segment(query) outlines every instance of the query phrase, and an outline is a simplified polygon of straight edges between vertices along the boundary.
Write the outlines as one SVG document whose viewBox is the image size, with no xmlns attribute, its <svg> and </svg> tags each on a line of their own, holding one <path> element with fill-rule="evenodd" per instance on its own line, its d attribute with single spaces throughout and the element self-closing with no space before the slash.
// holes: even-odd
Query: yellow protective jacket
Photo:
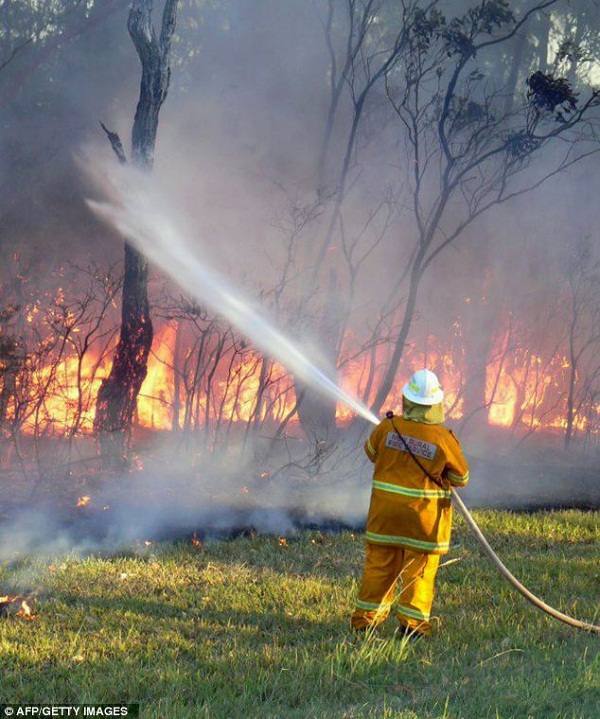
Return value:
<svg viewBox="0 0 600 719">
<path fill-rule="evenodd" d="M 452 516 L 450 485 L 458 487 L 465 486 L 469 479 L 469 469 L 458 441 L 452 432 L 441 424 L 431 424 L 395 417 L 384 419 L 373 431 L 365 444 L 365 453 L 374 464 L 373 485 L 366 529 L 366 541 L 377 544 L 403 546 L 425 553 L 443 554 L 449 551 Z M 401 434 L 424 469 L 441 484 L 443 489 L 430 479 L 407 451 L 397 432 Z"/>
</svg>

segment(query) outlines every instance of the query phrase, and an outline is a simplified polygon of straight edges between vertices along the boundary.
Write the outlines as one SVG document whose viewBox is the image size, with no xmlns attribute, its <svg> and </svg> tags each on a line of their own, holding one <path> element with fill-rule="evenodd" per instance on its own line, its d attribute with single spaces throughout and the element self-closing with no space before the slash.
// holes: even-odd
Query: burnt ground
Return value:
<svg viewBox="0 0 600 719">
<path fill-rule="evenodd" d="M 255 468 L 238 466 L 235 473 L 212 470 L 209 474 L 179 466 L 174 455 L 147 455 L 143 468 L 122 476 L 104 477 L 91 453 L 88 460 L 67 468 L 51 464 L 46 472 L 26 480 L 18 471 L 0 470 L 0 560 L 16 554 L 71 550 L 110 550 L 127 544 L 164 541 L 231 537 L 235 535 L 259 533 L 288 536 L 306 528 L 323 531 L 362 531 L 368 507 L 371 469 L 359 452 L 346 463 L 335 463 L 328 473 L 269 474 Z M 572 455 L 541 445 L 503 456 L 494 453 L 494 442 L 477 445 L 476 452 L 470 455 L 471 483 L 460 494 L 468 508 L 491 508 L 525 512 L 558 509 L 600 510 L 600 465 L 593 457 Z M 82 497 L 90 497 L 86 506 L 77 506 Z"/>
</svg>

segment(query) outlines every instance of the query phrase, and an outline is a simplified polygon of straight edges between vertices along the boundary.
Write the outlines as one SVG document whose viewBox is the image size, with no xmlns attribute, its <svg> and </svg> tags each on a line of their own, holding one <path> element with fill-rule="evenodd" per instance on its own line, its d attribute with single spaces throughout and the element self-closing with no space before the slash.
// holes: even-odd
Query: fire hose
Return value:
<svg viewBox="0 0 600 719">
<path fill-rule="evenodd" d="M 600 626 L 578 620 L 555 609 L 544 602 L 527 589 L 507 568 L 496 554 L 490 545 L 456 491 L 451 487 L 452 500 L 462 515 L 489 559 L 511 585 L 535 606 L 554 618 L 571 626 L 593 633 L 600 634 Z M 393 412 L 387 412 L 386 417 L 391 420 L 394 430 L 403 443 L 406 450 L 424 473 L 436 484 L 441 485 L 439 481 L 428 472 L 417 458 L 406 441 L 393 422 Z"/>
<path fill-rule="evenodd" d="M 452 491 L 452 498 L 455 505 L 462 515 L 488 557 L 508 582 L 530 602 L 543 611 L 554 618 L 567 624 L 589 632 L 600 633 L 600 626 L 575 619 L 553 608 L 537 597 L 518 581 L 497 556 L 456 491 Z"/>
</svg>

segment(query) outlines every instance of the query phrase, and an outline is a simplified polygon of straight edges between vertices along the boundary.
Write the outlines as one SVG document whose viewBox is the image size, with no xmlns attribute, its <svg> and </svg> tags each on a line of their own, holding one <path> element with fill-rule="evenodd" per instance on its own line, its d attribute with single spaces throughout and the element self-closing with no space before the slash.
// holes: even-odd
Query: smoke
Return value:
<svg viewBox="0 0 600 719">
<path fill-rule="evenodd" d="M 165 541 L 218 541 L 241 535 L 265 534 L 271 536 L 292 537 L 308 529 L 330 532 L 363 530 L 369 503 L 372 465 L 367 461 L 358 443 L 350 441 L 328 457 L 310 474 L 307 467 L 289 466 L 271 475 L 252 462 L 243 462 L 243 449 L 232 442 L 223 457 L 204 462 L 201 467 L 191 468 L 184 461 L 179 467 L 171 446 L 162 446 L 163 453 L 147 463 L 148 467 L 89 488 L 90 501 L 86 506 L 76 507 L 77 492 L 59 502 L 49 499 L 33 503 L 12 505 L 4 503 L 0 520 L 0 563 L 7 565 L 11 586 L 23 592 L 35 585 L 36 568 L 18 563 L 29 556 L 49 560 L 60 555 L 81 556 L 98 553 L 132 552 L 147 556 L 156 542 Z M 576 489 L 573 484 L 570 466 L 525 465 L 520 461 L 501 461 L 469 455 L 471 483 L 459 492 L 467 506 L 530 511 L 561 508 L 595 509 L 600 502 L 596 466 L 579 467 Z"/>
<path fill-rule="evenodd" d="M 280 228 L 285 204 L 300 208 L 314 201 L 317 166 L 329 101 L 328 52 L 322 28 L 327 6 L 293 0 L 277 3 L 231 1 L 209 9 L 187 4 L 180 9 L 177 54 L 169 95 L 161 111 L 155 166 L 188 218 L 189 229 L 200 234 L 212 265 L 237 277 L 246 273 L 250 285 L 263 276 L 268 287 L 286 249 Z M 7 245 L 18 245 L 24 254 L 33 244 L 32 261 L 53 256 L 58 264 L 66 257 L 119 258 L 121 241 L 85 210 L 81 171 L 69 159 L 90 137 L 108 162 L 114 159 L 98 120 L 120 134 L 126 148 L 135 105 L 139 65 L 126 30 L 125 6 L 51 58 L 58 81 L 47 89 L 47 68 L 41 68 L 21 90 L 19 107 L 36 107 L 43 89 L 46 105 L 43 112 L 27 113 L 27 125 L 15 109 L 10 138 L 2 137 L 9 158 L 21 148 L 31 148 L 31 172 L 24 173 L 23 162 L 3 158 L 4 183 L 24 182 L 12 194 L 24 199 L 18 211 L 11 212 Z M 422 296 L 414 334 L 443 333 L 477 285 L 483 262 L 488 261 L 502 297 L 521 298 L 529 281 L 529 267 L 544 267 L 543 254 L 561 246 L 565 237 L 593 224 L 585 198 L 594 186 L 587 169 L 547 188 L 540 197 L 529 196 L 518 209 L 503 210 L 478 224 L 443 260 L 433 265 Z M 380 142 L 389 119 L 365 135 L 360 172 L 362 177 L 346 206 L 344 231 L 350 238 L 361 233 L 370 211 L 395 184 L 402 152 Z M 373 253 L 370 269 L 361 276 L 357 294 L 366 310 L 360 319 L 376 313 L 387 288 L 402 271 L 411 240 L 410 213 L 403 212 L 391 239 Z M 330 143 L 329 181 L 333 183 L 349 125 L 348 94 L 342 93 L 340 118 Z M 301 240 L 308 245 L 322 234 L 324 226 L 314 226 Z M 329 261 L 342 251 L 338 233 L 330 247 Z M 341 47 L 346 24 L 342 13 L 336 16 Z M 382 99 L 377 95 L 375 108 L 381 112 Z M 299 267 L 304 277 L 314 268 Z M 369 240 L 378 235 L 375 227 Z"/>
<path fill-rule="evenodd" d="M 323 32 L 326 4 L 289 0 L 270 4 L 258 0 L 231 0 L 221 3 L 182 3 L 180 10 L 177 52 L 169 94 L 161 111 L 154 171 L 146 178 L 118 165 L 99 125 L 100 119 L 128 145 L 139 80 L 139 63 L 126 30 L 126 7 L 60 48 L 19 86 L 19 94 L 3 107 L 0 225 L 3 258 L 18 250 L 31 264 L 28 288 L 52 284 L 51 272 L 72 259 L 82 262 L 120 259 L 124 234 L 202 301 L 227 314 L 231 321 L 310 384 L 317 376 L 320 387 L 340 400 L 323 346 L 298 336 L 310 334 L 292 323 L 290 306 L 310 325 L 325 303 L 326 268 L 335 271 L 343 292 L 353 297 L 352 311 L 342 318 L 360 344 L 379 321 L 392 334 L 398 321 L 385 305 L 391 288 L 404 273 L 414 245 L 414 217 L 400 178 L 405 150 L 383 90 L 367 106 L 343 213 L 326 250 L 326 267 L 315 268 L 311 258 L 325 237 L 352 112 L 345 86 L 329 148 L 324 188 L 318 188 L 318 165 L 331 94 L 329 56 Z M 230 443 L 228 463 L 203 462 L 200 473 L 158 471 L 150 466 L 138 475 L 118 478 L 119 489 L 93 490 L 90 509 L 11 509 L 0 530 L 5 554 L 108 548 L 170 534 L 204 531 L 217 536 L 246 526 L 283 535 L 310 521 L 358 526 L 366 514 L 370 469 L 361 457 L 361 445 L 370 427 L 365 423 L 341 452 L 312 470 L 307 451 L 303 467 L 261 480 L 262 467 Z M 416 356 L 427 357 L 434 338 L 466 355 L 467 379 L 484 370 L 491 335 L 515 317 L 543 330 L 548 347 L 557 343 L 559 318 L 544 325 L 550 292 L 564 280 L 564 247 L 594 227 L 598 164 L 591 161 L 561 175 L 538 191 L 486 214 L 430 266 L 424 280 L 409 340 Z M 507 471 L 510 437 L 493 443 L 465 442 L 466 453 L 475 459 L 472 484 L 464 496 L 471 506 L 522 506 L 567 501 L 573 483 L 548 471 L 543 476 L 522 463 Z M 99 219 L 85 205 L 92 192 L 89 169 L 100 178 Z M 293 256 L 277 308 L 272 297 L 281 282 L 288 253 Z M 23 67 L 9 67 L 0 73 L 0 86 L 14 80 Z M 174 448 L 158 447 L 163 467 L 173 460 Z M 336 15 L 338 49 L 343 49 L 344 20 Z M 360 270 L 350 286 L 348 255 Z M 0 282 L 14 271 L 3 261 Z M 68 272 L 59 279 L 67 288 L 75 282 Z M 485 425 L 485 410 L 468 427 Z M 307 292 L 317 271 L 321 272 L 314 293 Z M 255 298 L 260 295 L 272 304 L 268 312 Z M 282 449 L 280 465 L 293 464 Z M 88 148 L 83 163 L 72 161 Z M 583 494 L 595 501 L 587 483 Z M 353 408 L 372 422 L 362 407 Z"/>
<path fill-rule="evenodd" d="M 312 477 L 304 469 L 292 466 L 271 475 L 250 463 L 241 461 L 243 449 L 232 442 L 222 457 L 203 462 L 202 467 L 191 468 L 187 462 L 178 463 L 169 444 L 164 445 L 162 458 L 155 454 L 147 469 L 125 474 L 88 489 L 89 503 L 77 507 L 77 493 L 72 493 L 58 501 L 50 498 L 27 504 L 4 505 L 0 523 L 0 563 L 13 562 L 28 556 L 51 558 L 65 553 L 80 556 L 100 552 L 130 551 L 147 552 L 153 543 L 163 541 L 219 540 L 242 534 L 249 536 L 255 534 L 292 537 L 300 531 L 312 528 L 326 531 L 359 530 L 364 526 L 370 491 L 369 474 L 361 448 L 347 447 L 346 452 L 325 459 Z M 27 585 L 27 577 L 23 577 L 20 586 Z"/>
</svg>

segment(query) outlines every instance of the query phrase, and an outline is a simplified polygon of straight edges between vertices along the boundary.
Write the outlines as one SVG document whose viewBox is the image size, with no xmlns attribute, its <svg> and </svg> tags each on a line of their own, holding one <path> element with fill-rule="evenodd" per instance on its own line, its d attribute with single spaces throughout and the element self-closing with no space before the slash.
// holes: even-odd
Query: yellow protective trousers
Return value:
<svg viewBox="0 0 600 719">
<path fill-rule="evenodd" d="M 402 626 L 426 635 L 431 631 L 430 616 L 434 593 L 434 585 L 440 558 L 440 554 L 428 554 L 415 551 L 404 547 L 367 543 L 363 576 L 356 607 L 351 618 L 351 625 L 358 630 L 376 626 L 385 620 L 392 611 Z"/>
</svg>

